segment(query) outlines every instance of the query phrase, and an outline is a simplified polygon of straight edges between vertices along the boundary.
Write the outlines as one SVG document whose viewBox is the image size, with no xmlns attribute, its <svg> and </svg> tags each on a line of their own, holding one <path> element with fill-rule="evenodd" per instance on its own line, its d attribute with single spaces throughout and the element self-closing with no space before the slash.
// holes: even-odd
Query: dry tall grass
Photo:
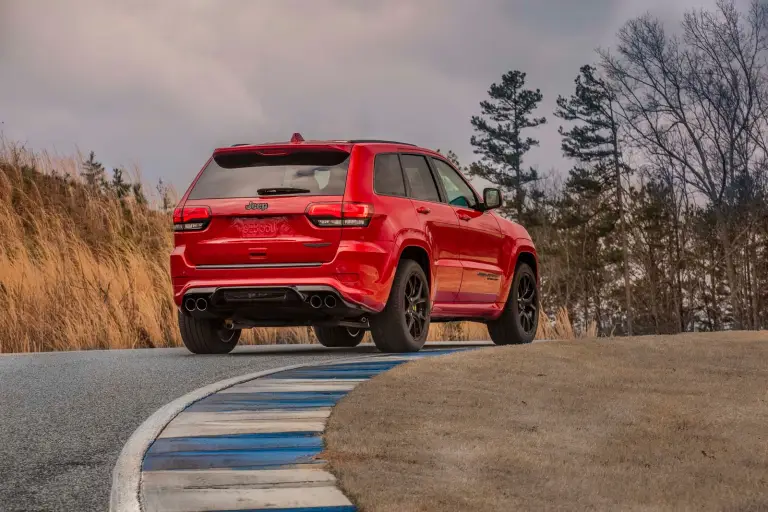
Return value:
<svg viewBox="0 0 768 512">
<path fill-rule="evenodd" d="M 171 242 L 167 216 L 127 201 L 123 204 L 115 198 L 103 197 L 84 188 L 78 178 L 78 160 L 37 155 L 6 144 L 0 157 L 0 291 L 5 306 L 0 317 L 0 352 L 146 347 L 178 344 L 167 272 L 164 266 Z"/>
<path fill-rule="evenodd" d="M 0 302 L 0 353 L 37 351 L 180 346 L 180 341 L 168 270 L 168 256 L 172 248 L 171 220 L 169 214 L 84 187 L 79 175 L 80 156 L 62 158 L 30 151 L 0 140 Z M 267 344 L 316 342 L 310 328 L 252 330 L 243 336 L 243 343 Z M 485 327 L 478 324 L 433 324 L 429 339 L 455 341 L 488 339 Z M 564 311 L 557 322 L 540 322 L 539 338 L 575 336 Z"/>
</svg>

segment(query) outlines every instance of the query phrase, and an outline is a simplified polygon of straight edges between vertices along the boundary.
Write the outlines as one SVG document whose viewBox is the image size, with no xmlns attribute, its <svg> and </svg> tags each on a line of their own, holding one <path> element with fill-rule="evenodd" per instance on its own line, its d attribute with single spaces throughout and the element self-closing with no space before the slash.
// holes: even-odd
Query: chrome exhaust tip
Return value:
<svg viewBox="0 0 768 512">
<path fill-rule="evenodd" d="M 310 304 L 313 308 L 318 309 L 323 306 L 323 302 L 319 295 L 313 295 L 310 299 Z"/>
<path fill-rule="evenodd" d="M 332 308 L 336 307 L 337 303 L 336 299 L 333 295 L 329 295 L 325 297 L 324 303 L 327 308 Z"/>
<path fill-rule="evenodd" d="M 197 309 L 201 311 L 205 311 L 207 309 L 208 305 L 207 300 L 203 298 L 199 298 L 198 300 L 197 298 L 196 305 Z"/>
<path fill-rule="evenodd" d="M 193 298 L 190 298 L 186 299 L 184 304 L 187 311 L 190 312 L 194 311 L 196 308 L 196 303 L 194 299 Z"/>
</svg>

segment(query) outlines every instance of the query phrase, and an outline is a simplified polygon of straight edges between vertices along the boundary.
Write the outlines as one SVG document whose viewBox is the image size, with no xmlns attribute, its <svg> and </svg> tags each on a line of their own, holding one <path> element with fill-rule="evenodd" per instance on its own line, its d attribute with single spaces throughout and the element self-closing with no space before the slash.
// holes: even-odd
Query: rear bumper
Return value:
<svg viewBox="0 0 768 512">
<path fill-rule="evenodd" d="M 181 312 L 194 317 L 225 320 L 240 328 L 249 327 L 319 325 L 342 325 L 364 328 L 368 325 L 367 317 L 370 312 L 367 308 L 347 301 L 333 287 L 318 285 L 304 285 L 300 286 L 267 286 L 190 288 L 185 292 Z"/>
<path fill-rule="evenodd" d="M 175 304 L 181 309 L 185 297 L 192 289 L 207 289 L 258 288 L 288 288 L 295 291 L 300 295 L 315 288 L 327 289 L 336 294 L 345 302 L 364 312 L 373 313 L 381 311 L 385 306 L 396 264 L 396 255 L 392 254 L 392 244 L 385 242 L 376 243 L 351 241 L 342 241 L 334 260 L 327 263 L 302 266 L 273 266 L 247 265 L 224 268 L 203 268 L 192 265 L 185 259 L 184 246 L 177 246 L 170 256 L 170 262 Z"/>
</svg>

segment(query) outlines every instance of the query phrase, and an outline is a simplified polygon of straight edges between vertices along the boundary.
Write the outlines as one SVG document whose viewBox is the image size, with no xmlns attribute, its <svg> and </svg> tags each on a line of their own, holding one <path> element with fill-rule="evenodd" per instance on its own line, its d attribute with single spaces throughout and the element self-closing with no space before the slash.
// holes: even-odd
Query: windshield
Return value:
<svg viewBox="0 0 768 512">
<path fill-rule="evenodd" d="M 335 151 L 297 151 L 280 155 L 263 155 L 256 152 L 241 151 L 221 154 L 214 157 L 206 167 L 189 195 L 189 199 L 205 199 L 251 197 L 262 195 L 279 195 L 283 194 L 315 196 L 319 195 L 336 196 L 344 194 L 349 160 L 349 152 Z"/>
</svg>

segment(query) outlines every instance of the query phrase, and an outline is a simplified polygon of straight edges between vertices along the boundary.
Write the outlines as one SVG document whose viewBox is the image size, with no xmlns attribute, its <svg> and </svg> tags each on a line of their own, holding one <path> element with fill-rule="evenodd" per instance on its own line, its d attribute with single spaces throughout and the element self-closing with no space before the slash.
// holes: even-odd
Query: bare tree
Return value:
<svg viewBox="0 0 768 512">
<path fill-rule="evenodd" d="M 740 13 L 730 1 L 718 0 L 716 12 L 698 10 L 685 14 L 682 36 L 669 35 L 659 20 L 647 15 L 630 21 L 621 29 L 616 53 L 601 50 L 602 65 L 619 92 L 621 99 L 621 112 L 633 141 L 651 157 L 662 157 L 673 161 L 678 168 L 682 179 L 711 203 L 715 216 L 718 240 L 722 247 L 736 327 L 743 326 L 744 315 L 739 278 L 734 261 L 730 194 L 758 162 L 761 169 L 765 154 L 760 124 L 764 124 L 766 99 L 764 80 L 768 7 L 755 0 L 746 13 Z"/>
</svg>

